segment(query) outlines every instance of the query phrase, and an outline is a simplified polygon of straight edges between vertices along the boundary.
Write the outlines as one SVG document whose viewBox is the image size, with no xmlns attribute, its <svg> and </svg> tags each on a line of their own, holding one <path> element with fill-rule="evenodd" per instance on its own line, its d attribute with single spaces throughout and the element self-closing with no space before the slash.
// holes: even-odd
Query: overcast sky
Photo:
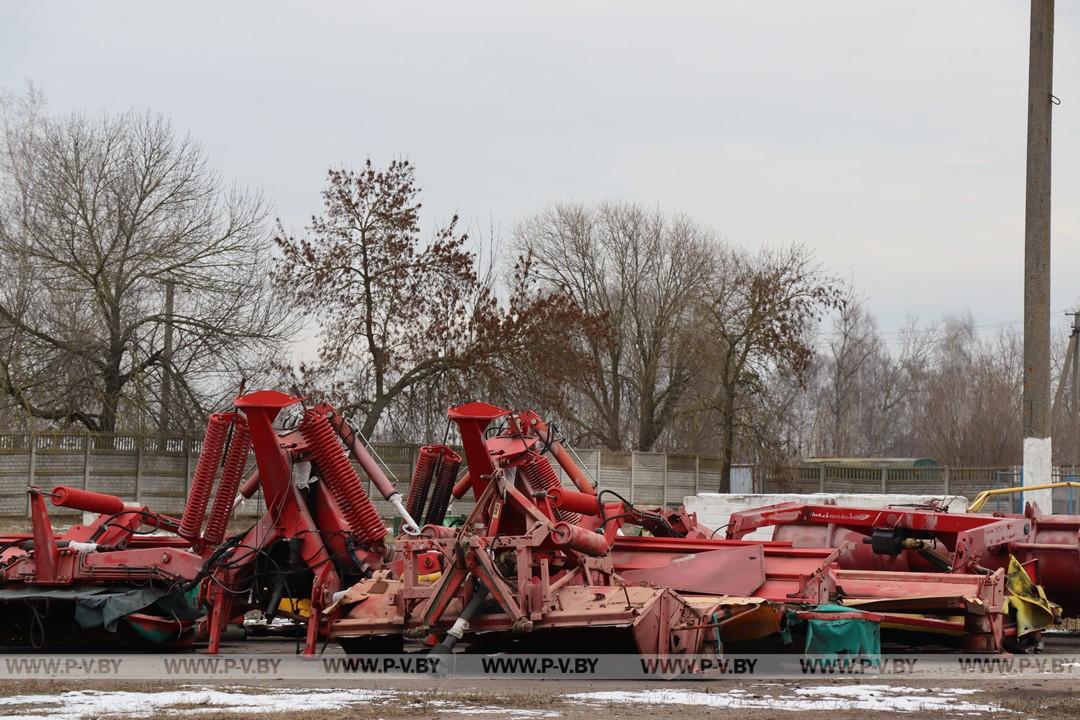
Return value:
<svg viewBox="0 0 1080 720">
<path fill-rule="evenodd" d="M 888 2 L 842 1 L 485 3 L 461 2 L 7 2 L 0 3 L 0 86 L 19 89 L 30 79 L 46 93 L 53 111 L 119 111 L 133 107 L 160 110 L 200 140 L 223 175 L 263 190 L 287 225 L 299 228 L 315 210 L 328 165 L 405 157 L 417 164 L 430 226 L 456 211 L 472 224 L 509 231 L 517 219 L 556 201 L 638 200 L 695 215 L 741 246 L 805 242 L 832 273 L 852 278 L 887 332 L 897 330 L 909 314 L 928 321 L 970 310 L 985 327 L 1021 319 L 1028 3 L 1022 0 Z M 1060 2 L 1057 9 L 1054 146 L 1053 311 L 1061 313 L 1080 298 L 1080 3 Z"/>
</svg>

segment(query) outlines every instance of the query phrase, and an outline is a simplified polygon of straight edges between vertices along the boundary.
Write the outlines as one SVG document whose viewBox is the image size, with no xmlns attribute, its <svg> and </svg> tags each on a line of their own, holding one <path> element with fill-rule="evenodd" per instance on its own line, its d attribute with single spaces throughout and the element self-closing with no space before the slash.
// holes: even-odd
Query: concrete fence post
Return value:
<svg viewBox="0 0 1080 720">
<path fill-rule="evenodd" d="M 408 468 L 406 475 L 406 481 L 409 485 L 408 490 L 411 490 L 412 474 L 419 460 L 419 445 L 413 445 L 409 453 Z M 463 462 L 463 464 L 468 464 Z"/>
<path fill-rule="evenodd" d="M 825 492 L 826 474 L 826 468 L 824 464 L 819 467 L 818 474 L 818 478 L 819 492 L 823 493 Z"/>
<path fill-rule="evenodd" d="M 33 487 L 36 483 L 35 479 L 36 465 L 36 436 L 35 431 L 31 430 L 28 437 L 29 445 L 28 470 L 28 485 Z M 28 492 L 26 495 L 26 513 L 29 518 L 31 512 L 30 503 L 30 497 Z"/>
<path fill-rule="evenodd" d="M 636 451 L 632 450 L 630 452 L 630 487 L 629 498 L 631 503 L 635 503 L 636 499 L 634 495 L 635 491 L 635 479 L 636 457 Z"/>
<path fill-rule="evenodd" d="M 144 442 L 145 438 L 142 436 L 135 436 L 136 446 L 135 484 L 135 502 L 141 504 L 141 485 L 143 470 L 143 462 Z"/>
<path fill-rule="evenodd" d="M 950 469 L 948 465 L 943 468 L 943 488 L 945 497 L 951 495 Z"/>
<path fill-rule="evenodd" d="M 700 456 L 695 454 L 694 482 L 695 494 L 700 494 Z"/>
<path fill-rule="evenodd" d="M 186 504 L 186 499 L 190 491 L 190 485 L 192 473 L 192 437 L 186 433 L 183 440 L 184 446 L 184 476 L 183 480 L 184 494 L 184 501 Z"/>
<path fill-rule="evenodd" d="M 84 435 L 83 471 L 83 479 L 82 486 L 84 490 L 90 489 L 91 467 L 91 445 L 94 440 L 88 430 Z"/>
<path fill-rule="evenodd" d="M 662 490 L 662 508 L 666 509 L 668 502 L 668 453 L 663 453 Z"/>
<path fill-rule="evenodd" d="M 881 470 L 881 493 L 886 495 L 887 491 L 887 468 L 883 467 Z"/>
</svg>

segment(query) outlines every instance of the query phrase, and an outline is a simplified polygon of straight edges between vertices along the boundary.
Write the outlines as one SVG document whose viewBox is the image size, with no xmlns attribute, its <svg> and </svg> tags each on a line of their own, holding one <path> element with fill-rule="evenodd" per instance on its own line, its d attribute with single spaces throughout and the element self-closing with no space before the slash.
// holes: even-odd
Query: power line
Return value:
<svg viewBox="0 0 1080 720">
<path fill-rule="evenodd" d="M 1021 326 L 1024 322 L 1022 318 L 1017 320 L 1000 321 L 981 323 L 971 326 L 971 329 L 976 332 L 988 330 L 1001 329 L 1014 326 Z M 936 334 L 944 331 L 944 328 L 937 326 L 929 326 L 921 327 L 916 324 L 912 328 L 900 330 L 882 331 L 876 333 L 881 336 L 896 336 L 905 334 L 913 331 Z M 1052 314 L 1070 315 L 1071 311 L 1059 308 L 1059 309 L 1052 310 Z"/>
</svg>

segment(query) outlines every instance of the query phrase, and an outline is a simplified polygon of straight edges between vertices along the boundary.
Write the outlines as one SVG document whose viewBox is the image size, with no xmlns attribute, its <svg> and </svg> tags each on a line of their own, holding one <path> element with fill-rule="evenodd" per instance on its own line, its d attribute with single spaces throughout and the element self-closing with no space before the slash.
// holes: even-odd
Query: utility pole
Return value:
<svg viewBox="0 0 1080 720">
<path fill-rule="evenodd" d="M 172 364 L 173 342 L 173 324 L 175 281 L 170 279 L 165 282 L 165 311 L 164 346 L 162 360 L 163 374 L 160 403 L 159 430 L 160 434 L 168 434 L 170 427 L 172 404 Z"/>
<path fill-rule="evenodd" d="M 1026 185 L 1024 305 L 1023 484 L 1027 486 L 1050 483 L 1052 475 L 1050 360 L 1051 164 L 1051 112 L 1054 99 L 1052 93 L 1054 0 L 1031 0 Z M 1037 503 L 1043 512 L 1052 512 L 1051 490 L 1025 492 L 1025 501 Z"/>
</svg>

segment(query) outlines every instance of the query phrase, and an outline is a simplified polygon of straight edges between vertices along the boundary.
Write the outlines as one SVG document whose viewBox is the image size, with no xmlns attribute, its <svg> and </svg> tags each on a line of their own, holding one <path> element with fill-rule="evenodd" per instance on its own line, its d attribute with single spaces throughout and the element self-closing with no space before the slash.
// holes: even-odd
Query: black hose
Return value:
<svg viewBox="0 0 1080 720">
<path fill-rule="evenodd" d="M 478 583 L 469 602 L 460 614 L 454 625 L 441 642 L 430 650 L 429 654 L 436 655 L 451 655 L 455 646 L 467 628 L 468 623 L 486 600 L 489 592 L 487 586 Z M 460 626 L 464 621 L 464 628 Z"/>
</svg>

